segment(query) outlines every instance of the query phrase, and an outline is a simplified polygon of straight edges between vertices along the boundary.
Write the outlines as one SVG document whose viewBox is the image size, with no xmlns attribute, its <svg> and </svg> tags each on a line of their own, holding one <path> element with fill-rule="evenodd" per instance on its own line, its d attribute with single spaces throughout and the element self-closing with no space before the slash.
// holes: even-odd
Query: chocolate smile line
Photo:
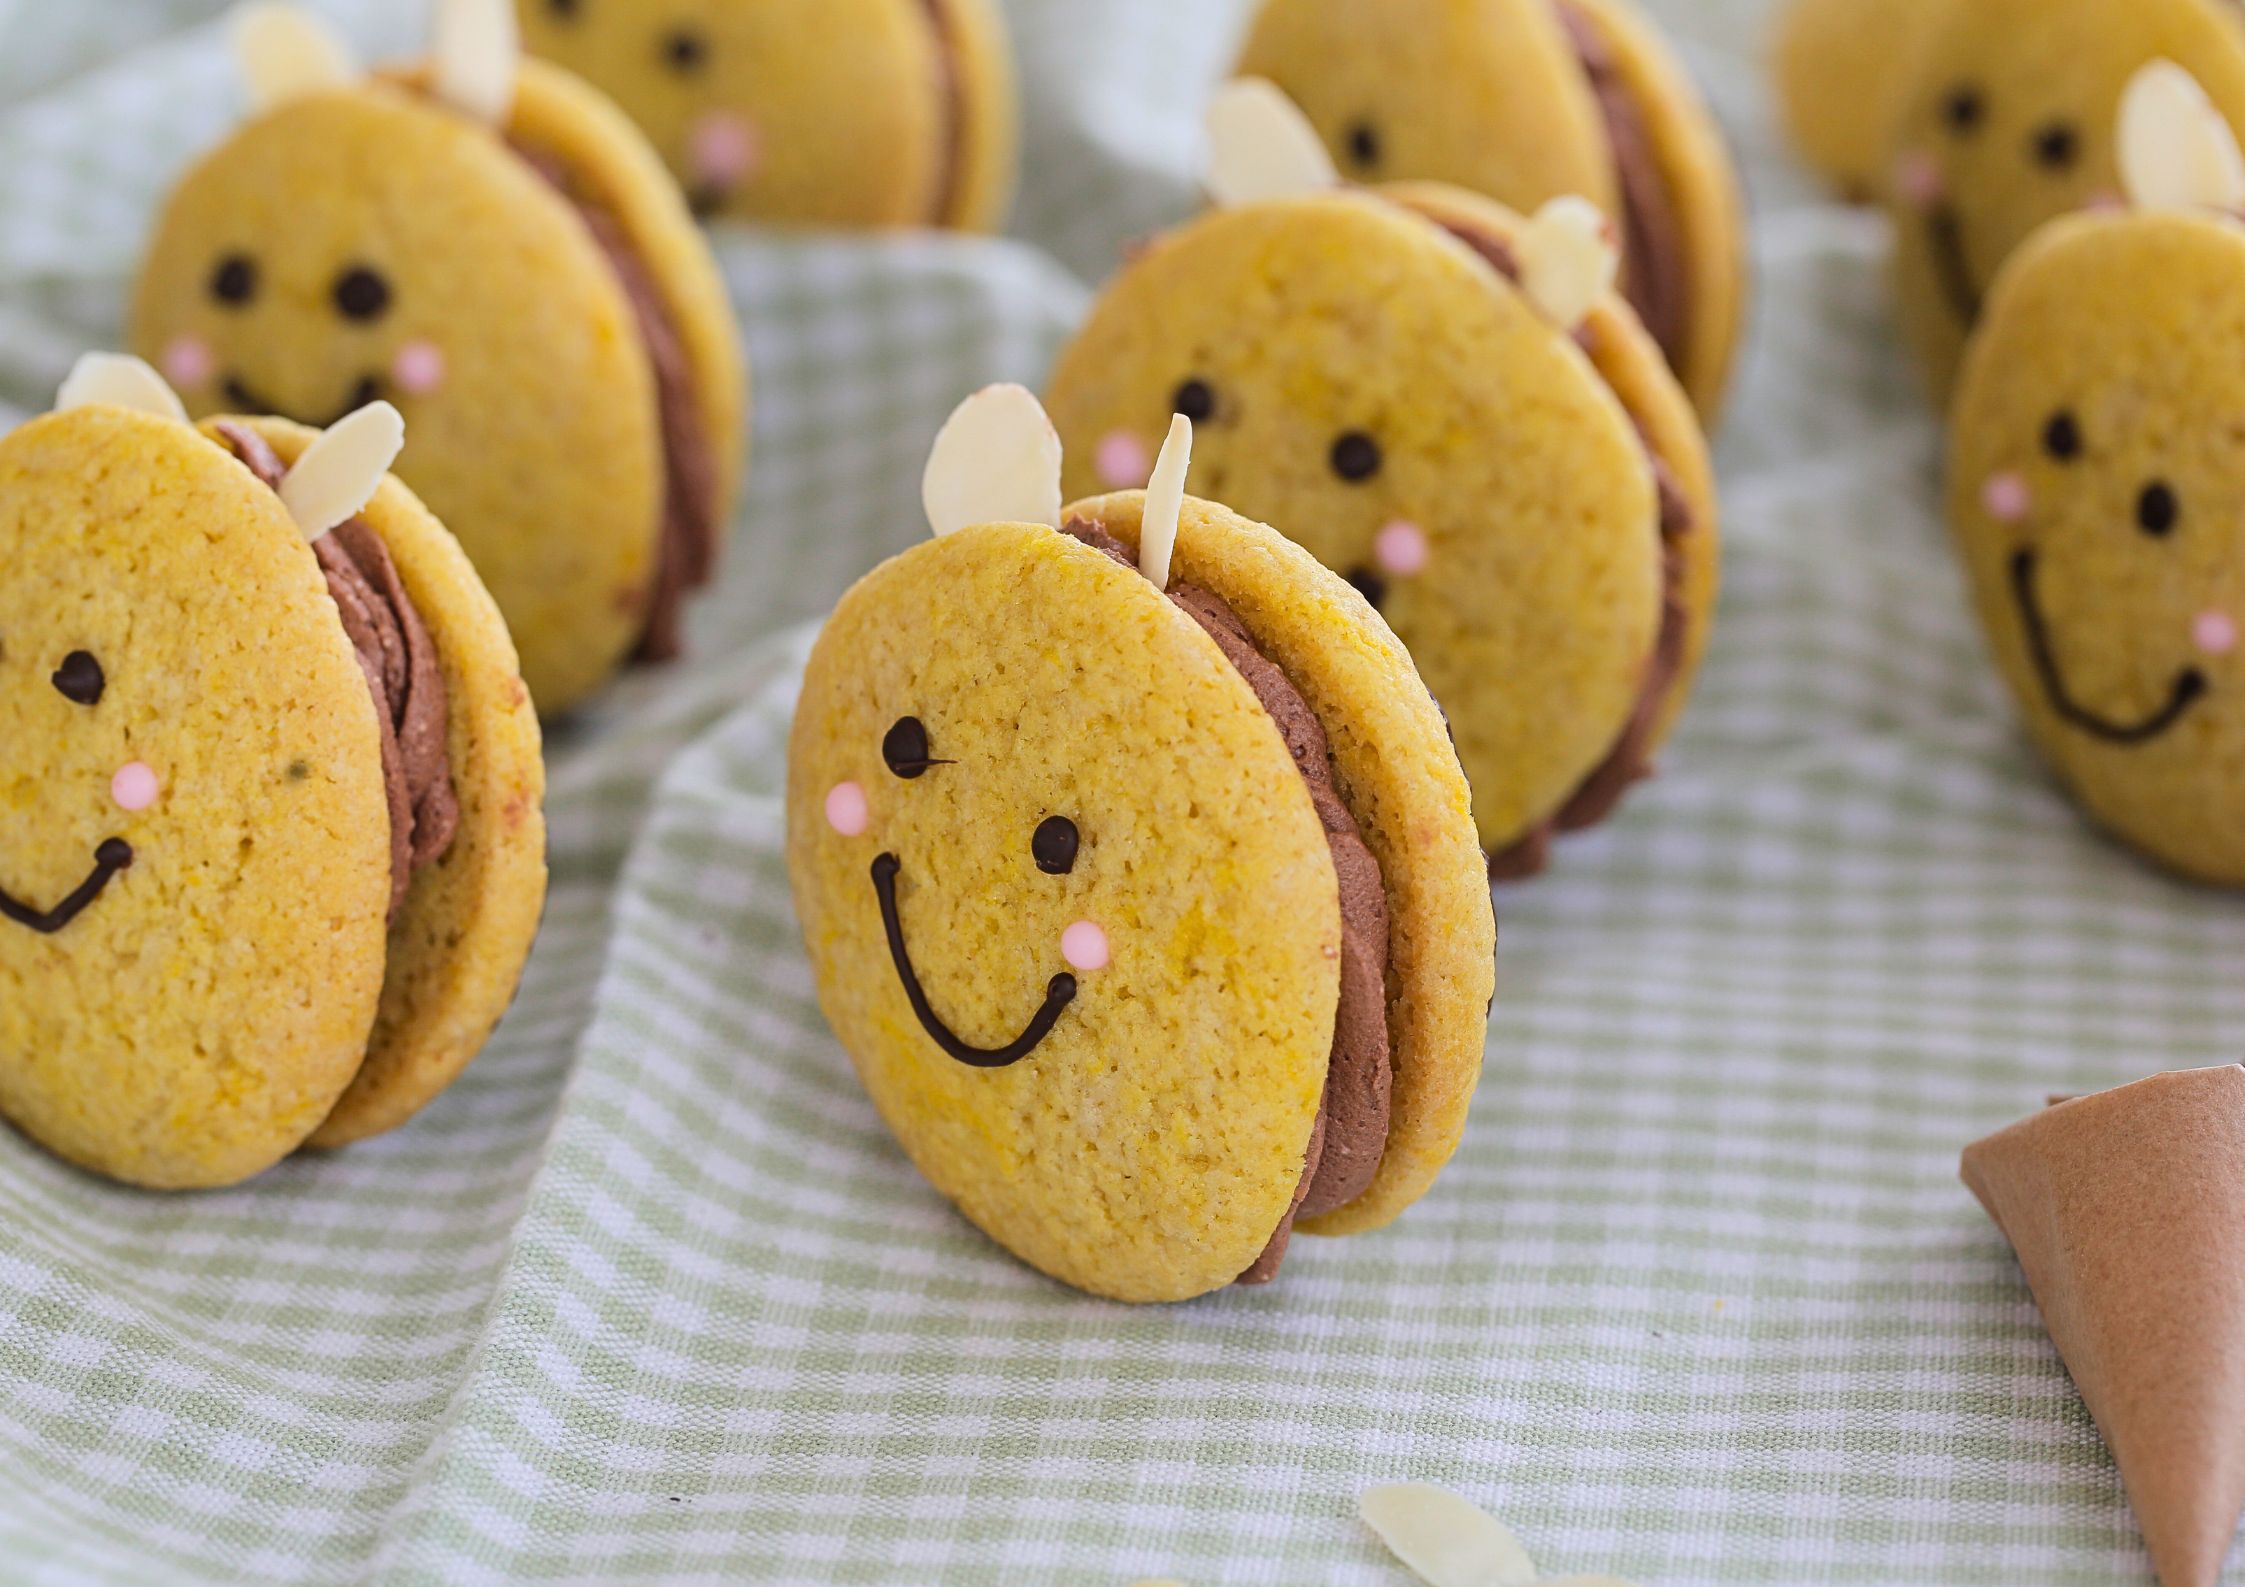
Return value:
<svg viewBox="0 0 2245 1587">
<path fill-rule="evenodd" d="M 2050 703 L 2063 720 L 2082 731 L 2114 744 L 2133 745 L 2148 742 L 2171 728 L 2209 689 L 2208 679 L 2197 667 L 2186 667 L 2176 676 L 2169 701 L 2154 714 L 2136 723 L 2118 723 L 2080 706 L 2070 695 L 2057 662 L 2049 630 L 2034 594 L 2035 552 L 2023 548 L 2014 553 L 2010 569 L 2014 593 L 2033 660 Z"/>
<path fill-rule="evenodd" d="M 50 911 L 37 912 L 0 889 L 0 915 L 42 934 L 58 933 L 96 900 L 112 878 L 133 864 L 133 850 L 123 839 L 113 837 L 102 842 L 95 850 L 93 869 L 83 882 Z"/>
<path fill-rule="evenodd" d="M 1953 207 L 1943 204 L 1927 215 L 1928 240 L 1936 274 L 1954 312 L 1969 326 L 1978 322 L 1982 306 L 1980 290 L 1974 280 L 1966 254 L 1961 221 Z"/>
<path fill-rule="evenodd" d="M 325 430 L 378 399 L 380 392 L 379 382 L 373 376 L 362 376 L 339 412 L 325 418 L 311 417 L 295 413 L 255 391 L 235 375 L 229 374 L 222 382 L 222 389 L 229 403 L 247 415 L 267 415 L 290 419 L 309 428 Z"/>
<path fill-rule="evenodd" d="M 1029 1056 L 1052 1029 L 1077 992 L 1076 979 L 1066 972 L 1056 975 L 1049 984 L 1043 1004 L 1019 1037 L 1000 1049 L 977 1048 L 957 1037 L 932 1009 L 911 962 L 896 901 L 896 880 L 902 866 L 894 854 L 882 853 L 872 863 L 871 872 L 894 967 L 913 1010 L 924 1030 L 948 1056 L 968 1066 L 990 1069 L 1006 1067 Z"/>
</svg>

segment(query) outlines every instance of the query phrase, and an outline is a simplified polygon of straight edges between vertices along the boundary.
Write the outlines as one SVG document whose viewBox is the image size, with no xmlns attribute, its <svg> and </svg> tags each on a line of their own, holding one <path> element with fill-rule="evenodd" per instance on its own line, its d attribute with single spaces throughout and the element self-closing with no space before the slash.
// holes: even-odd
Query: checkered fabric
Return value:
<svg viewBox="0 0 2245 1587">
<path fill-rule="evenodd" d="M 404 1131 L 221 1194 L 160 1198 L 101 1185 L 0 1133 L 0 1580 L 57 1583 L 1042 1583 L 1395 1584 L 1404 1579 L 1351 1514 L 1362 1485 L 1409 1477 L 1449 1483 L 1508 1519 L 1553 1571 L 1618 1571 L 1656 1587 L 2149 1582 L 2117 1482 L 2001 1242 L 1954 1179 L 1959 1147 L 2064 1090 L 2245 1053 L 2245 911 L 2151 874 L 2088 832 L 2027 755 L 1974 634 L 1933 509 L 1936 431 L 1893 347 L 1876 221 L 1823 207 L 1777 153 L 1758 79 L 1764 0 L 1667 0 L 1660 8 L 1733 128 L 1757 191 L 1758 331 L 1722 447 L 1731 546 L 1720 630 L 1703 688 L 1662 776 L 1541 880 L 1501 892 L 1501 977 L 1484 1081 L 1461 1155 L 1427 1200 L 1385 1234 L 1300 1246 L 1276 1287 L 1138 1311 L 1062 1291 L 991 1248 L 919 1181 L 882 1130 L 818 1013 L 792 920 L 780 841 L 784 732 L 812 620 L 858 572 L 922 534 L 915 484 L 931 433 L 960 394 L 995 377 L 1035 381 L 1125 243 L 1192 207 L 1197 106 L 1229 51 L 1235 0 L 1014 0 L 1034 167 L 1009 240 L 720 237 L 757 369 L 756 461 L 724 585 L 695 612 L 695 660 L 630 680 L 552 739 L 553 901 L 518 1007 L 462 1082 Z M 239 113 L 213 0 L 0 0 L 0 424 L 39 408 L 79 349 L 110 344 L 150 209 L 180 164 Z M 395 0 L 329 0 L 323 8 L 371 50 L 411 45 L 422 20 Z"/>
</svg>

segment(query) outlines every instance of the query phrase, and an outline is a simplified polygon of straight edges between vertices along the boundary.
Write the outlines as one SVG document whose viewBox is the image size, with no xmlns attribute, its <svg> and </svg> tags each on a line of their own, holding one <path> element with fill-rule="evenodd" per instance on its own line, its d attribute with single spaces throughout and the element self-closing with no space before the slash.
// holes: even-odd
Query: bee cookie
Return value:
<svg viewBox="0 0 2245 1587">
<path fill-rule="evenodd" d="M 1582 196 L 1621 223 L 1624 291 L 1705 416 L 1717 410 L 1728 378 L 1745 299 L 1743 225 L 1737 179 L 1725 143 L 1696 89 L 1647 18 L 1624 0 L 1263 0 L 1237 66 L 1241 76 L 1271 80 L 1306 111 L 1342 173 L 1365 183 L 1426 180 L 1461 186 L 1528 213 L 1557 197 Z"/>
<path fill-rule="evenodd" d="M 1392 633 L 1346 585 L 1271 530 L 1183 493 L 1191 427 L 1180 418 L 1149 489 L 1062 507 L 1059 441 L 1026 391 L 996 387 L 962 405 L 930 458 L 927 499 L 937 538 L 880 566 L 843 599 L 811 657 L 790 745 L 788 854 L 799 914 L 824 1009 L 886 1122 L 920 1170 L 981 1229 L 1027 1263 L 1077 1288 L 1132 1302 L 1172 1301 L 1274 1276 L 1293 1229 L 1340 1235 L 1383 1227 L 1423 1194 L 1456 1146 L 1480 1060 L 1493 977 L 1494 926 L 1460 769 L 1438 713 Z"/>
<path fill-rule="evenodd" d="M 2245 438 L 2235 421 L 2245 390 L 2245 166 L 2219 113 L 2178 67 L 2148 67 L 2130 91 L 2119 140 L 2132 210 L 2064 218 L 2029 240 L 2000 277 L 1965 362 L 1954 411 L 1950 515 L 1996 658 L 2035 742 L 2097 822 L 2167 867 L 2214 883 L 2245 885 L 2245 654 L 2245 529 L 2233 508 L 2245 488 Z"/>
<path fill-rule="evenodd" d="M 2235 125 L 2245 125 L 2245 21 L 2230 0 L 1973 0 L 1945 7 L 1916 68 L 1887 193 L 1896 236 L 1895 269 L 1902 325 L 1941 401 L 1951 393 L 1960 355 L 1992 282 L 2012 252 L 2045 222 L 2072 210 L 2120 203 L 2119 174 L 2112 134 L 2121 93 L 2136 71 L 2153 60 L 2172 60 L 2195 76 Z"/>
<path fill-rule="evenodd" d="M 1275 525 L 1364 592 L 1404 641 L 1449 719 L 1474 790 L 1478 828 L 1500 877 L 1538 870 L 1554 832 L 1595 825 L 1648 769 L 1687 695 L 1712 615 L 1719 544 L 1711 472 L 1692 408 L 1611 282 L 1615 250 L 1599 216 L 1579 200 L 1558 200 L 1531 222 L 1463 190 L 1427 184 L 1339 191 L 1317 139 L 1266 86 L 1233 85 L 1211 113 L 1219 210 L 1154 242 L 1110 284 L 1056 367 L 1047 401 L 1067 445 L 1069 489 L 1079 493 L 1138 485 L 1173 411 L 1195 422 L 1204 480 L 1242 513 Z"/>
<path fill-rule="evenodd" d="M 736 329 L 713 262 L 671 181 L 636 130 L 597 93 L 556 69 L 515 59 L 507 0 L 444 0 L 432 63 L 398 75 L 362 79 L 300 14 L 272 6 L 246 12 L 238 35 L 257 113 L 186 175 L 159 217 L 132 304 L 133 341 L 173 381 L 193 412 L 271 411 L 316 424 L 380 397 L 403 410 L 416 438 L 403 475 L 459 536 L 510 622 L 538 707 L 558 713 L 593 691 L 629 658 L 674 655 L 685 595 L 710 576 L 739 479 L 745 386 Z"/>
<path fill-rule="evenodd" d="M 936 226 L 984 232 L 1000 224 L 1011 201 L 1017 156 L 1015 87 L 1009 48 L 996 0 L 517 0 L 526 44 L 535 53 L 581 74 L 614 96 L 662 152 L 699 213 L 771 222 L 848 227 Z"/>
<path fill-rule="evenodd" d="M 218 419 L 196 429 L 159 377 L 135 360 L 84 360 L 54 411 L 0 440 L 0 754 L 12 772 L 9 818 L 0 846 L 0 1113 L 33 1139 L 80 1166 L 131 1184 L 168 1189 L 232 1185 L 307 1143 L 336 1147 L 397 1126 L 448 1085 L 480 1047 L 510 1001 L 542 908 L 545 882 L 540 737 L 502 620 L 455 541 L 386 468 L 402 429 L 386 404 L 359 411 L 321 435 L 282 420 Z"/>
</svg>

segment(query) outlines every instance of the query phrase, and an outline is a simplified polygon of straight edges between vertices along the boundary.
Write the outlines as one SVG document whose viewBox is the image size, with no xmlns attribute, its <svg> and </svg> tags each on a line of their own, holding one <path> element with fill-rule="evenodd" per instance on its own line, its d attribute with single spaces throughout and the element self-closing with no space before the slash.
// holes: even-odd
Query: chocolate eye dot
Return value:
<svg viewBox="0 0 2245 1587">
<path fill-rule="evenodd" d="M 1387 592 L 1386 580 L 1368 568 L 1359 567 L 1346 574 L 1345 579 L 1375 610 L 1380 608 Z"/>
<path fill-rule="evenodd" d="M 706 41 L 700 34 L 690 29 L 680 28 L 668 34 L 663 42 L 663 58 L 674 71 L 687 74 L 699 71 L 706 62 L 708 53 Z"/>
<path fill-rule="evenodd" d="M 1377 475 L 1382 465 L 1382 455 L 1377 442 L 1369 435 L 1360 431 L 1352 431 L 1342 435 L 1333 445 L 1330 461 L 1334 472 L 1347 482 L 1360 483 Z"/>
<path fill-rule="evenodd" d="M 1215 393 L 1208 383 L 1198 378 L 1192 378 L 1180 385 L 1173 397 L 1173 411 L 1196 424 L 1204 423 L 1214 416 L 1217 404 Z"/>
<path fill-rule="evenodd" d="M 1065 875 L 1071 873 L 1077 857 L 1080 839 L 1078 829 L 1072 821 L 1065 817 L 1055 816 L 1046 819 L 1036 828 L 1032 841 L 1032 855 L 1039 870 L 1049 875 Z"/>
<path fill-rule="evenodd" d="M 2079 136 L 2073 127 L 2064 123 L 2052 123 L 2036 133 L 2033 146 L 2035 160 L 2044 167 L 2055 170 L 2063 170 L 2073 165 L 2079 156 Z"/>
<path fill-rule="evenodd" d="M 52 676 L 52 682 L 57 691 L 73 703 L 89 707 L 96 705 L 105 691 L 105 675 L 97 659 L 89 652 L 78 650 L 69 653 Z"/>
<path fill-rule="evenodd" d="M 1969 86 L 1960 86 L 1945 96 L 1942 106 L 1942 119 L 1952 131 L 1961 135 L 1976 131 L 1985 120 L 1985 101 L 1979 90 Z"/>
<path fill-rule="evenodd" d="M 337 279 L 333 292 L 336 307 L 347 318 L 363 321 L 375 320 L 385 312 L 391 301 L 391 290 L 385 278 L 371 268 L 359 266 L 348 270 Z"/>
<path fill-rule="evenodd" d="M 935 763 L 931 760 L 929 738 L 924 725 L 919 719 L 908 716 L 897 721 L 884 736 L 882 747 L 883 758 L 889 770 L 898 777 L 909 780 L 921 776 Z"/>
<path fill-rule="evenodd" d="M 2060 411 L 2051 417 L 2044 428 L 2042 443 L 2047 454 L 2056 460 L 2069 462 L 2078 458 L 2084 450 L 2078 424 L 2072 412 Z"/>
<path fill-rule="evenodd" d="M 574 20 L 580 15 L 580 0 L 547 0 L 547 8 L 553 15 L 564 20 Z"/>
<path fill-rule="evenodd" d="M 234 306 L 244 305 L 254 297 L 258 282 L 257 266 L 247 255 L 237 253 L 223 257 L 214 270 L 209 285 L 210 294 L 222 303 Z"/>
<path fill-rule="evenodd" d="M 2172 532 L 2179 520 L 2180 506 L 2174 491 L 2165 482 L 2155 482 L 2146 486 L 2139 495 L 2136 511 L 2138 524 L 2143 531 L 2156 537 L 2163 537 Z"/>
<path fill-rule="evenodd" d="M 1349 156 L 1358 167 L 1367 169 L 1375 167 L 1380 163 L 1382 155 L 1382 143 L 1377 129 L 1369 123 L 1358 123 L 1349 130 L 1346 136 L 1346 143 Z"/>
</svg>

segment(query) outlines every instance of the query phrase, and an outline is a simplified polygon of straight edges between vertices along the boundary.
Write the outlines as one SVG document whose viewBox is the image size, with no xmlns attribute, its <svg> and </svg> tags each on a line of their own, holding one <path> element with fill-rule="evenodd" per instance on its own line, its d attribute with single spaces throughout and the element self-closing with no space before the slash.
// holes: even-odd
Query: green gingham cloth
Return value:
<svg viewBox="0 0 2245 1587">
<path fill-rule="evenodd" d="M 1757 337 L 1721 446 L 1730 546 L 1721 625 L 1703 686 L 1663 774 L 1538 881 L 1501 892 L 1500 991 L 1472 1127 L 1437 1189 L 1388 1233 L 1300 1247 L 1278 1285 L 1168 1309 L 1126 1310 L 1055 1287 L 983 1242 L 916 1177 L 883 1131 L 817 1012 L 781 856 L 783 747 L 808 629 L 854 575 L 922 534 L 915 484 L 930 436 L 959 395 L 997 377 L 1035 381 L 1128 241 L 1191 210 L 1199 102 L 1230 50 L 1232 0 L 1014 0 L 1033 164 L 1011 240 L 720 237 L 757 371 L 756 457 L 726 580 L 695 612 L 695 660 L 629 681 L 551 739 L 553 894 L 518 1006 L 464 1080 L 404 1131 L 219 1194 L 162 1198 L 101 1185 L 0 1133 L 0 1582 L 1022 1584 L 1397 1584 L 1405 1579 L 1352 1516 L 1360 1487 L 1408 1477 L 1448 1483 L 1507 1519 L 1553 1572 L 1611 1570 L 1656 1586 L 2149 1582 L 2117 1482 L 2001 1241 L 1954 1179 L 1958 1148 L 2044 1097 L 2245 1055 L 2245 909 L 2154 876 L 2089 833 L 2028 758 L 1974 633 L 1933 511 L 1937 433 L 1892 345 L 1876 221 L 1823 207 L 1777 150 L 1758 77 L 1764 0 L 1667 0 L 1662 13 L 1732 127 L 1758 196 Z M 238 114 L 214 0 L 0 0 L 0 424 L 40 408 L 77 351 L 110 343 L 150 210 L 178 165 Z M 412 46 L 420 7 L 331 0 L 324 8 L 371 51 Z"/>
</svg>

